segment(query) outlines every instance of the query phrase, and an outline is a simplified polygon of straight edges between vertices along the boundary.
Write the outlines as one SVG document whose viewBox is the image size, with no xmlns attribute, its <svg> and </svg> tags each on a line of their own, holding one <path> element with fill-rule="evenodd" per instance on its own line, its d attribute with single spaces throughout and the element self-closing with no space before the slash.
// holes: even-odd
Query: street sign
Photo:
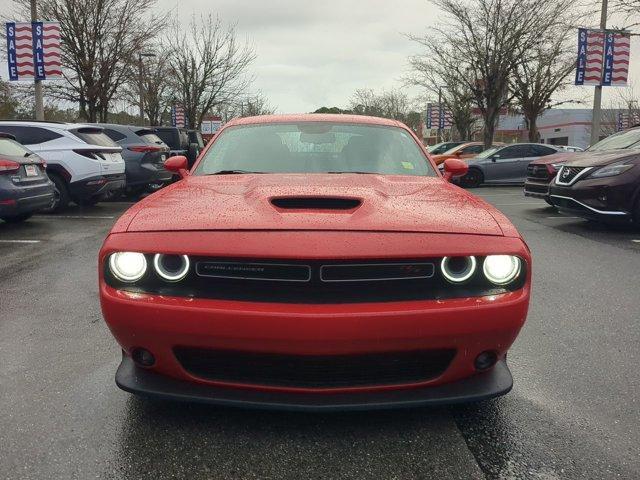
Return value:
<svg viewBox="0 0 640 480">
<path fill-rule="evenodd" d="M 636 125 L 640 124 L 640 111 L 622 111 L 618 113 L 617 126 L 617 131 L 621 131 L 629 128 Z"/>
<path fill-rule="evenodd" d="M 7 51 L 7 61 L 9 76 L 9 80 L 13 81 L 62 79 L 60 39 L 60 25 L 56 22 L 6 22 Z"/>
<path fill-rule="evenodd" d="M 432 104 L 427 104 L 426 125 L 427 128 L 448 129 L 453 125 L 453 117 L 451 111 L 443 104 Z"/>
</svg>

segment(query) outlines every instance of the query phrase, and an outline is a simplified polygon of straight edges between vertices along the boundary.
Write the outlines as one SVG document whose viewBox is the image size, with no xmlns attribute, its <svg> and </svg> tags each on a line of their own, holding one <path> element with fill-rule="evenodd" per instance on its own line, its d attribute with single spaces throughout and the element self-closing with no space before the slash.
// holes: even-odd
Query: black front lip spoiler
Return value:
<svg viewBox="0 0 640 480">
<path fill-rule="evenodd" d="M 451 384 L 415 389 L 394 390 L 371 393 L 329 394 L 325 393 L 311 394 L 276 393 L 250 390 L 222 388 L 176 380 L 136 366 L 130 357 L 124 356 L 116 374 L 116 384 L 123 390 L 135 394 L 163 400 L 194 402 L 244 408 L 277 410 L 322 412 L 326 411 L 371 410 L 447 405 L 486 400 L 507 394 L 512 388 L 513 382 L 511 374 L 505 360 L 501 360 L 490 370 Z"/>
</svg>

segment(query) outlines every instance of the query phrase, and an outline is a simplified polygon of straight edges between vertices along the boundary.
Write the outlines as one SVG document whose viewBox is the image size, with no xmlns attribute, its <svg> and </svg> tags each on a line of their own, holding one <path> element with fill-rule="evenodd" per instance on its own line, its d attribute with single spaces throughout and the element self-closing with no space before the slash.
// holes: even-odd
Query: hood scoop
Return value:
<svg viewBox="0 0 640 480">
<path fill-rule="evenodd" d="M 309 196 L 289 196 L 285 197 L 275 197 L 270 200 L 271 204 L 279 209 L 286 210 L 331 210 L 346 211 L 353 210 L 361 206 L 362 200 L 357 198 L 343 197 Z"/>
</svg>

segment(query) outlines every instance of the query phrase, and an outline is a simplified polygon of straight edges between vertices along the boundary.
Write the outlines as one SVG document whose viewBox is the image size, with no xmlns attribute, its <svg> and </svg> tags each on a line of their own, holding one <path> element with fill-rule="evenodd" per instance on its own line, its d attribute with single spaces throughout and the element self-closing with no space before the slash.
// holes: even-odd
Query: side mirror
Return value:
<svg viewBox="0 0 640 480">
<path fill-rule="evenodd" d="M 468 165 L 464 161 L 454 158 L 450 158 L 444 161 L 444 179 L 449 181 L 454 177 L 458 176 L 462 176 L 466 174 L 468 170 Z"/>
<path fill-rule="evenodd" d="M 498 154 L 491 156 L 491 161 L 494 162 L 496 162 L 500 157 L 500 155 Z"/>
<path fill-rule="evenodd" d="M 181 178 L 185 178 L 189 175 L 188 168 L 188 162 L 187 157 L 183 156 L 173 156 L 164 161 L 164 166 L 166 170 L 179 174 Z"/>
</svg>

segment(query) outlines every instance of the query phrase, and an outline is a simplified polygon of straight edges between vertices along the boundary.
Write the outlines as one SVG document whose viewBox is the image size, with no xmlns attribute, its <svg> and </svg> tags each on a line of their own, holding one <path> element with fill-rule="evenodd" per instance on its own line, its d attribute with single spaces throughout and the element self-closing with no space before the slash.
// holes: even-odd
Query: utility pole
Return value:
<svg viewBox="0 0 640 480">
<path fill-rule="evenodd" d="M 35 70 L 34 72 L 35 101 L 35 116 L 36 120 L 44 120 L 43 86 L 42 81 L 36 78 L 35 77 Z M 37 21 L 37 9 L 36 0 L 30 0 L 31 18 L 32 23 Z"/>
<path fill-rule="evenodd" d="M 441 126 L 442 108 L 442 86 L 438 86 L 438 109 L 439 113 L 438 118 L 438 125 L 436 143 L 440 143 L 442 136 Z"/>
<path fill-rule="evenodd" d="M 598 142 L 600 136 L 601 114 L 602 85 L 596 85 L 594 93 L 594 100 L 592 116 L 591 134 L 590 145 L 592 145 Z M 602 0 L 602 5 L 600 23 L 600 29 L 606 38 L 607 13 L 608 0 Z"/>
</svg>

